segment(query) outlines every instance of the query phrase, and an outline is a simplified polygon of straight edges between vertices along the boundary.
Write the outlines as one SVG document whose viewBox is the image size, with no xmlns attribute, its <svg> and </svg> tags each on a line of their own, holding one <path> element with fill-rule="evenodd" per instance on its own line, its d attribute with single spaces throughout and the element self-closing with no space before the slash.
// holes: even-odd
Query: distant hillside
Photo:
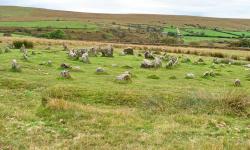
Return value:
<svg viewBox="0 0 250 150">
<path fill-rule="evenodd" d="M 10 6 L 0 6 L 0 21 L 22 21 L 45 20 L 58 20 L 56 19 L 65 20 L 75 20 L 87 22 L 94 22 L 103 23 L 101 22 L 110 23 L 114 22 L 122 24 L 135 23 L 145 24 L 160 25 L 166 25 L 183 26 L 186 24 L 191 24 L 195 25 L 199 24 L 201 26 L 212 27 L 216 27 L 228 29 L 243 30 L 250 30 L 250 19 L 233 19 L 213 18 L 203 17 L 185 16 L 163 15 L 155 15 L 133 14 L 106 14 L 84 13 L 78 12 L 62 11 L 45 9 L 35 8 L 22 7 Z"/>
</svg>

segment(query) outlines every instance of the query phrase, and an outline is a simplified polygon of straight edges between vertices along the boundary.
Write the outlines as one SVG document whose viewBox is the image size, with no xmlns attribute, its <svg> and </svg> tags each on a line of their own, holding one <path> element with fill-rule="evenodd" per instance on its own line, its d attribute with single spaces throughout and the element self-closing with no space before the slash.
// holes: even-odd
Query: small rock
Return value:
<svg viewBox="0 0 250 150">
<path fill-rule="evenodd" d="M 194 79 L 195 77 L 196 76 L 192 73 L 187 73 L 185 78 L 188 79 Z"/>
<path fill-rule="evenodd" d="M 206 78 L 210 76 L 210 72 L 208 71 L 207 71 L 203 74 L 203 78 Z"/>
<path fill-rule="evenodd" d="M 47 63 L 48 66 L 52 66 L 52 61 L 50 59 Z"/>
<path fill-rule="evenodd" d="M 99 67 L 96 69 L 96 73 L 102 73 L 106 71 L 102 68 L 100 67 Z"/>
<path fill-rule="evenodd" d="M 72 71 L 78 72 L 81 71 L 81 70 L 80 66 L 73 66 L 72 69 Z"/>
<path fill-rule="evenodd" d="M 71 66 L 67 64 L 64 63 L 60 65 L 62 69 L 63 68 L 66 69 L 71 68 Z"/>
<path fill-rule="evenodd" d="M 60 75 L 61 77 L 67 79 L 71 78 L 71 76 L 69 72 L 70 71 L 64 70 L 60 73 Z"/>
<path fill-rule="evenodd" d="M 124 73 L 116 77 L 116 80 L 119 81 L 131 81 L 131 75 L 127 72 Z"/>
</svg>

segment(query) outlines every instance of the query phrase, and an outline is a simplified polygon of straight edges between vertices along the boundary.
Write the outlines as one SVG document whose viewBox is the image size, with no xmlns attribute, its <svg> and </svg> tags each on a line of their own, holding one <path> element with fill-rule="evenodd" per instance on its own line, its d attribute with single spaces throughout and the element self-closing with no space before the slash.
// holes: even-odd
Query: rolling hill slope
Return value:
<svg viewBox="0 0 250 150">
<path fill-rule="evenodd" d="M 201 26 L 212 27 L 216 27 L 228 29 L 243 30 L 250 30 L 250 19 L 235 19 L 213 18 L 203 17 L 185 16 L 163 15 L 157 15 L 135 14 L 107 14 L 85 13 L 78 12 L 62 11 L 45 9 L 35 8 L 22 7 L 10 6 L 0 6 L 0 21 L 21 21 L 54 20 L 58 19 L 63 20 L 74 20 L 88 22 L 106 23 L 110 23 L 114 22 L 122 24 L 135 23 L 145 24 L 164 25 L 184 26 L 186 24 L 191 24 L 195 25 L 199 24 Z"/>
</svg>

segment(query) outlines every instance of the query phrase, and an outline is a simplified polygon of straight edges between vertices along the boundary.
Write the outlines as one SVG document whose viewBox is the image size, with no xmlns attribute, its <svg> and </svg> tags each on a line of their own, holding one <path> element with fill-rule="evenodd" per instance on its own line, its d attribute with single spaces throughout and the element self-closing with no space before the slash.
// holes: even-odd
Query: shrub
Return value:
<svg viewBox="0 0 250 150">
<path fill-rule="evenodd" d="M 250 56 L 246 56 L 246 60 L 249 61 L 250 61 Z"/>
<path fill-rule="evenodd" d="M 185 42 L 182 40 L 177 39 L 179 38 L 170 37 L 166 37 L 164 38 L 163 38 L 161 42 L 168 45 L 182 44 Z"/>
<path fill-rule="evenodd" d="M 6 37 L 11 37 L 12 36 L 11 33 L 4 33 L 3 36 Z"/>
<path fill-rule="evenodd" d="M 25 47 L 26 48 L 33 48 L 34 46 L 34 45 L 32 41 L 28 41 L 24 40 L 25 41 L 13 41 L 13 45 L 15 49 L 20 49 L 22 46 L 23 44 Z"/>
<path fill-rule="evenodd" d="M 210 54 L 212 57 L 225 58 L 225 55 L 223 53 L 219 52 L 215 52 Z"/>
<path fill-rule="evenodd" d="M 65 32 L 61 30 L 57 30 L 44 34 L 42 34 L 41 37 L 43 37 L 51 39 L 64 39 L 65 37 Z"/>
<path fill-rule="evenodd" d="M 235 55 L 233 55 L 232 54 L 231 59 L 235 60 L 239 60 L 239 56 Z"/>
</svg>

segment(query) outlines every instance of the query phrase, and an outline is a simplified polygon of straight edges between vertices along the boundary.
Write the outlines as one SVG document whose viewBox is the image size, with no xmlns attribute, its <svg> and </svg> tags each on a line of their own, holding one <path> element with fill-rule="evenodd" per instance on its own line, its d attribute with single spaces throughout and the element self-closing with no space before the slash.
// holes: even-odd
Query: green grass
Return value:
<svg viewBox="0 0 250 150">
<path fill-rule="evenodd" d="M 176 28 L 172 28 L 168 27 L 169 28 L 164 28 L 164 32 L 172 32 L 176 33 L 176 31 L 177 33 Z"/>
<path fill-rule="evenodd" d="M 209 29 L 205 29 L 191 28 L 180 28 L 180 31 L 184 38 L 184 41 L 188 43 L 191 42 L 211 41 L 228 41 L 235 40 L 230 37 L 236 37 L 235 35 L 227 34 L 228 33 L 223 33 Z M 164 28 L 164 33 L 171 32 L 177 33 L 176 28 L 173 28 L 168 27 Z M 240 35 L 243 33 L 246 33 L 244 34 L 248 35 L 247 32 L 229 32 L 232 33 Z M 198 33 L 204 33 L 204 37 L 196 35 L 196 34 L 200 34 Z M 205 36 L 209 36 L 210 37 L 205 37 Z M 217 38 L 220 37 L 222 38 Z"/>
<path fill-rule="evenodd" d="M 46 27 L 55 28 L 61 28 L 66 29 L 64 28 L 75 29 L 79 29 L 94 30 L 98 30 L 98 27 L 96 25 L 82 22 L 78 21 L 32 21 L 30 22 L 0 22 L 0 27 L 23 27 L 30 28 L 28 27 L 37 28 L 48 28 Z"/>
<path fill-rule="evenodd" d="M 250 37 L 250 32 L 244 31 L 226 31 L 228 32 L 239 35 L 240 36 L 242 36 L 244 34 L 246 36 Z"/>
<path fill-rule="evenodd" d="M 12 37 L 27 38 L 32 37 L 30 36 L 18 34 L 11 34 Z M 3 37 L 3 34 L 5 33 L 0 33 L 0 37 Z"/>
<path fill-rule="evenodd" d="M 184 41 L 190 43 L 188 42 L 193 42 L 208 41 L 231 41 L 236 39 L 228 38 L 223 38 L 209 37 L 202 37 L 188 36 L 184 36 Z"/>
<path fill-rule="evenodd" d="M 250 72 L 241 66 L 229 65 L 222 66 L 219 64 L 215 66 L 216 77 L 202 78 L 203 73 L 211 70 L 212 58 L 203 56 L 206 65 L 195 65 L 191 63 L 181 63 L 172 69 L 141 69 L 140 64 L 144 58 L 135 56 L 119 56 L 119 50 L 116 49 L 115 57 L 111 58 L 97 57 L 90 57 L 91 64 L 84 64 L 79 61 L 71 60 L 60 48 L 52 46 L 52 51 L 46 51 L 41 47 L 35 50 L 37 55 L 30 55 L 29 61 L 23 61 L 19 50 L 14 50 L 10 53 L 0 54 L 0 145 L 4 149 L 123 149 L 249 149 L 249 116 L 244 116 L 244 109 L 238 109 L 240 113 L 234 110 L 235 107 L 227 104 L 235 104 L 227 101 L 234 98 L 224 99 L 223 95 L 231 95 L 227 93 L 236 90 L 236 92 L 245 93 L 249 96 L 250 91 L 248 77 Z M 73 66 L 81 66 L 81 71 L 71 71 L 72 79 L 67 80 L 59 79 L 60 63 L 67 63 Z M 132 66 L 129 70 L 133 73 L 132 83 L 120 84 L 115 81 L 116 76 L 127 70 L 121 66 Z M 14 72 L 10 71 L 12 59 L 16 59 L 22 68 L 22 72 Z M 103 67 L 108 74 L 99 75 L 95 74 L 96 67 Z M 233 86 L 233 82 L 237 77 L 242 81 L 242 86 L 237 88 Z M 195 79 L 185 80 L 185 74 L 191 72 L 195 74 Z M 39 65 L 42 61 L 46 61 L 52 60 L 53 66 Z M 198 60 L 197 56 L 190 55 L 192 62 Z M 157 80 L 147 78 L 153 75 L 157 75 Z M 176 79 L 169 79 L 174 75 Z M 115 68 L 112 64 L 118 64 Z"/>
<path fill-rule="evenodd" d="M 225 33 L 220 32 L 209 29 L 203 29 L 187 28 L 183 28 L 180 30 L 186 32 L 182 34 L 185 36 L 186 35 L 195 35 L 197 33 L 204 33 L 205 36 L 223 37 L 227 38 L 230 37 L 234 37 L 236 36 Z"/>
</svg>

